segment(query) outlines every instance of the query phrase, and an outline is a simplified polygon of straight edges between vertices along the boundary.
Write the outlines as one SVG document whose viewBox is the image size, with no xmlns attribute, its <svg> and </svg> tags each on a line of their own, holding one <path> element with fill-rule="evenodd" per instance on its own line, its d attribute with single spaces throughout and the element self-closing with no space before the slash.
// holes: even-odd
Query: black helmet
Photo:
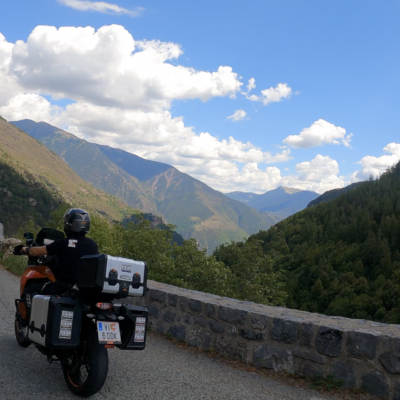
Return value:
<svg viewBox="0 0 400 400">
<path fill-rule="evenodd" d="M 85 210 L 77 208 L 71 208 L 66 211 L 63 218 L 64 222 L 64 231 L 66 234 L 75 233 L 82 233 L 86 234 L 90 228 L 90 218 L 89 214 Z"/>
</svg>

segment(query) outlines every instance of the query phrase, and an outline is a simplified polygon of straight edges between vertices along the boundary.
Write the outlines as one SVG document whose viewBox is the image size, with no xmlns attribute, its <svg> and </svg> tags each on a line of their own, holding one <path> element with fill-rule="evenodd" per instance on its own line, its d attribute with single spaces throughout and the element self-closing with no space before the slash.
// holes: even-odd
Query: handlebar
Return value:
<svg viewBox="0 0 400 400">
<path fill-rule="evenodd" d="M 15 246 L 13 250 L 13 255 L 27 255 L 26 253 L 22 251 L 23 247 L 26 247 L 23 245 L 17 245 L 19 246 Z"/>
</svg>

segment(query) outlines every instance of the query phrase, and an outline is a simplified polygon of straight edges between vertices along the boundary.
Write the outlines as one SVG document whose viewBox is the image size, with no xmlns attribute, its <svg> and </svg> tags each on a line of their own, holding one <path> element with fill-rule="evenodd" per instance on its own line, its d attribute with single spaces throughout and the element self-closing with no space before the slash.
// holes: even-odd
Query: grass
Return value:
<svg viewBox="0 0 400 400">
<path fill-rule="evenodd" d="M 333 375 L 328 374 L 325 377 L 321 376 L 317 376 L 311 379 L 313 380 L 312 384 L 310 385 L 310 389 L 311 388 L 319 390 L 324 390 L 330 392 L 330 391 L 340 389 L 342 385 L 342 381 L 340 380 L 334 379 Z"/>
<path fill-rule="evenodd" d="M 5 268 L 16 275 L 21 276 L 27 266 L 27 257 L 25 256 L 10 256 L 3 260 L 2 262 Z"/>
</svg>

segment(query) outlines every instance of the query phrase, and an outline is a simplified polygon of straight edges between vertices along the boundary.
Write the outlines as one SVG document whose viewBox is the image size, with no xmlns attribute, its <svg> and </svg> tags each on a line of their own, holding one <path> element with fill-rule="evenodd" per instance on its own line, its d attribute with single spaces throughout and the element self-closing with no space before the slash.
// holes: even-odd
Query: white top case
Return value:
<svg viewBox="0 0 400 400">
<path fill-rule="evenodd" d="M 115 257 L 107 255 L 106 279 L 109 277 L 109 272 L 114 268 L 118 273 L 118 280 L 126 281 L 131 283 L 133 275 L 136 273 L 140 273 L 140 281 L 143 285 L 144 282 L 145 267 L 145 263 L 141 261 L 136 261 L 120 257 Z M 119 282 L 114 286 L 109 285 L 105 280 L 104 283 L 102 293 L 108 293 L 113 294 L 119 292 Z M 135 297 L 139 297 L 143 296 L 144 288 L 143 286 L 139 287 L 138 289 L 134 289 L 130 283 L 129 290 L 129 296 Z"/>
</svg>

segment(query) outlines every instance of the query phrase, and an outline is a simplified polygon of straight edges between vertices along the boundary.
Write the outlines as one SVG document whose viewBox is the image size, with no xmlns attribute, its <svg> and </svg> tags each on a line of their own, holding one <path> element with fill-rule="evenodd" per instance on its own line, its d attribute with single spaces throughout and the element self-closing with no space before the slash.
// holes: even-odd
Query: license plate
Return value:
<svg viewBox="0 0 400 400">
<path fill-rule="evenodd" d="M 121 344 L 121 338 L 119 326 L 119 322 L 97 321 L 97 326 L 99 343 L 104 344 Z"/>
</svg>

